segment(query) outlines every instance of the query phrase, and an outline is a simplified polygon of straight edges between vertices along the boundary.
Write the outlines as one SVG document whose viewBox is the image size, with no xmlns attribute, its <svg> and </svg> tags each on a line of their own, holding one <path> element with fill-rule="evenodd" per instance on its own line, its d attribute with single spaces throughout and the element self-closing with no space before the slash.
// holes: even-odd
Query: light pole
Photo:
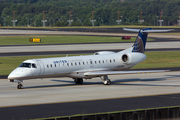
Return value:
<svg viewBox="0 0 180 120">
<path fill-rule="evenodd" d="M 120 20 L 119 19 L 119 15 L 120 11 L 117 11 L 118 15 L 118 20 L 116 20 L 117 24 L 118 24 L 122 21 Z"/>
<path fill-rule="evenodd" d="M 27 28 L 29 25 L 29 21 L 27 17 L 26 16 L 27 22 Z"/>
<path fill-rule="evenodd" d="M 18 21 L 16 20 L 15 19 L 15 12 L 17 11 L 13 11 L 13 20 L 10 21 L 13 23 L 13 27 L 17 26 L 14 24 Z"/>
<path fill-rule="evenodd" d="M 4 17 L 2 16 L 4 19 L 3 25 L 6 26 L 6 18 L 10 16 Z"/>
<path fill-rule="evenodd" d="M 155 25 L 155 18 L 153 18 L 154 22 L 154 27 Z"/>
<path fill-rule="evenodd" d="M 34 17 L 32 18 L 30 18 L 30 28 L 31 26 L 31 25 L 33 18 L 36 18 Z"/>
<path fill-rule="evenodd" d="M 72 11 L 68 11 L 69 13 L 69 20 L 66 21 L 69 22 L 69 26 L 71 26 L 71 23 L 74 21 L 72 20 L 71 19 L 71 15 L 72 17 L 71 12 L 74 12 Z"/>
<path fill-rule="evenodd" d="M 91 11 L 92 13 L 92 20 L 89 21 L 92 22 L 92 26 L 94 26 L 94 22 L 97 20 L 94 20 L 94 12 L 96 11 Z"/>
<path fill-rule="evenodd" d="M 115 23 L 114 19 L 112 19 L 113 23 L 114 26 L 115 24 Z"/>
<path fill-rule="evenodd" d="M 102 21 L 102 26 L 103 24 L 103 19 L 102 18 L 98 18 Z"/>
<path fill-rule="evenodd" d="M 51 26 L 51 18 L 47 17 L 50 21 L 49 26 L 50 28 Z"/>
<path fill-rule="evenodd" d="M 158 25 L 158 16 L 156 16 L 157 18 L 157 27 Z"/>
<path fill-rule="evenodd" d="M 45 27 L 45 22 L 46 24 L 47 20 L 45 20 L 45 12 L 47 11 L 42 11 L 43 13 L 43 20 L 41 22 L 43 23 L 43 27 Z"/>
<path fill-rule="evenodd" d="M 55 22 L 54 18 L 52 18 L 51 16 L 51 18 L 53 22 L 53 28 L 55 24 Z"/>
<path fill-rule="evenodd" d="M 62 19 L 62 17 L 59 19 L 57 16 L 58 21 L 60 22 Z"/>
<path fill-rule="evenodd" d="M 80 19 L 76 17 L 77 21 L 79 21 L 83 26 L 82 20 L 84 19 Z"/>
<path fill-rule="evenodd" d="M 121 25 L 122 23 L 122 17 L 124 16 L 120 16 L 121 18 Z"/>
</svg>

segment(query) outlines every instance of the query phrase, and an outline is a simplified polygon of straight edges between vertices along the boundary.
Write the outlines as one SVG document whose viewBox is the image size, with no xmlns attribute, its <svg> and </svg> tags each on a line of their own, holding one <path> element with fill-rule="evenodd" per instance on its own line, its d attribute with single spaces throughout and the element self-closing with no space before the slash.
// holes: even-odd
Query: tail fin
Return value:
<svg viewBox="0 0 180 120">
<path fill-rule="evenodd" d="M 124 30 L 135 32 L 139 32 L 139 33 L 133 46 L 132 52 L 137 52 L 144 53 L 145 51 L 146 42 L 148 34 L 148 33 L 153 32 L 167 32 L 172 30 L 150 30 L 153 28 L 147 28 L 142 30 L 138 29 L 128 29 L 124 28 Z"/>
<path fill-rule="evenodd" d="M 141 32 L 145 30 L 149 30 L 152 28 L 146 28 L 148 29 L 139 30 L 139 33 L 133 46 L 133 48 L 132 52 L 137 52 L 144 53 L 146 44 L 146 42 L 148 34 L 147 32 Z"/>
</svg>

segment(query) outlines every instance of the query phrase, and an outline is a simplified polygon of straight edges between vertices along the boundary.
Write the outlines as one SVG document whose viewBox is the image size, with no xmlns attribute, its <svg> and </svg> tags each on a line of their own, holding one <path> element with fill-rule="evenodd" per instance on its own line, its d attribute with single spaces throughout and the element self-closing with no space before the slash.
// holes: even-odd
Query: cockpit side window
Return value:
<svg viewBox="0 0 180 120">
<path fill-rule="evenodd" d="M 32 66 L 32 68 L 38 68 L 35 66 L 37 65 L 33 63 Z"/>
<path fill-rule="evenodd" d="M 19 67 L 31 68 L 31 63 L 22 63 Z"/>
</svg>

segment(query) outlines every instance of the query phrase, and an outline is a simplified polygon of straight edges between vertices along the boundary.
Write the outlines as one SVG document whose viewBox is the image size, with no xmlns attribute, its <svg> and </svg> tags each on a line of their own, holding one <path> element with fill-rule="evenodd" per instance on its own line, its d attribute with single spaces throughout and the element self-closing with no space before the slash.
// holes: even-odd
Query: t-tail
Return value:
<svg viewBox="0 0 180 120">
<path fill-rule="evenodd" d="M 125 28 L 122 30 L 125 30 L 135 32 L 139 32 L 135 42 L 133 46 L 132 52 L 137 52 L 144 53 L 145 51 L 146 44 L 148 33 L 164 32 L 172 31 L 170 30 L 152 30 L 152 28 L 148 28 L 144 29 L 140 30 L 142 29 L 131 29 Z"/>
</svg>

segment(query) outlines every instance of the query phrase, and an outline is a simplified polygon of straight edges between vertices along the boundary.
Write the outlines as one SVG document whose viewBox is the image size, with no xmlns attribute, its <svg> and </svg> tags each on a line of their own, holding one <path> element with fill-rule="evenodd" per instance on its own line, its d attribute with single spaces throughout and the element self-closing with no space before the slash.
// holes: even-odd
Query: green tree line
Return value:
<svg viewBox="0 0 180 120">
<path fill-rule="evenodd" d="M 163 12 L 161 17 L 164 21 L 163 25 L 176 25 L 179 18 L 180 7 L 180 0 L 126 0 L 122 3 L 121 0 L 0 0 L 0 24 L 6 26 L 12 26 L 13 15 L 13 11 L 15 11 L 16 26 L 42 26 L 43 15 L 43 11 L 45 11 L 46 26 L 67 26 L 68 24 L 67 20 L 69 19 L 69 12 L 67 12 L 72 10 L 70 19 L 74 21 L 70 24 L 73 26 L 80 26 L 82 25 L 87 26 L 91 26 L 92 15 L 92 11 L 95 11 L 93 16 L 95 20 L 95 26 L 108 25 L 117 25 L 116 20 L 118 19 L 118 11 L 120 11 L 119 15 L 119 19 L 122 20 L 120 24 L 129 25 L 133 24 L 137 25 L 141 24 L 137 21 L 141 19 L 140 12 L 142 12 L 142 18 L 145 22 L 141 23 L 144 25 L 158 25 L 157 20 L 160 19 L 160 13 L 158 12 Z"/>
</svg>

